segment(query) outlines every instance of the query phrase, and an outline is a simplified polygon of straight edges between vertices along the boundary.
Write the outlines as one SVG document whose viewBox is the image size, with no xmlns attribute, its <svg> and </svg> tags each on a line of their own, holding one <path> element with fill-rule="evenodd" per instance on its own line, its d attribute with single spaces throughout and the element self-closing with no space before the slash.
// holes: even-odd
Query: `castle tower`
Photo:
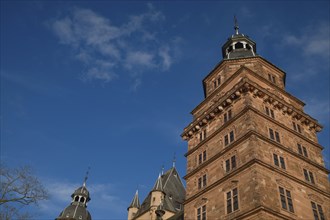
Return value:
<svg viewBox="0 0 330 220">
<path fill-rule="evenodd" d="M 138 190 L 137 190 L 130 205 L 127 210 L 128 210 L 128 220 L 132 220 L 138 211 L 140 207 L 140 203 L 138 195 Z"/>
<path fill-rule="evenodd" d="M 321 152 L 323 148 L 318 142 L 316 133 L 321 131 L 322 127 L 316 120 L 304 112 L 304 103 L 297 98 L 285 91 L 285 81 L 286 73 L 256 53 L 256 43 L 240 32 L 235 18 L 235 32 L 222 47 L 223 60 L 204 78 L 203 83 L 205 99 L 192 111 L 193 120 L 184 130 L 182 136 L 188 143 L 187 159 L 186 190 L 186 199 L 184 205 L 184 218 L 201 220 L 234 219 L 310 219 L 320 220 L 330 219 L 330 185 L 328 179 L 329 172 L 325 167 Z"/>
<path fill-rule="evenodd" d="M 87 209 L 87 203 L 91 200 L 89 194 L 89 192 L 86 187 L 86 184 L 87 176 L 82 186 L 76 189 L 72 195 L 71 194 L 72 199 L 71 204 L 64 209 L 56 219 L 57 220 L 92 220 L 91 216 Z"/>
</svg>

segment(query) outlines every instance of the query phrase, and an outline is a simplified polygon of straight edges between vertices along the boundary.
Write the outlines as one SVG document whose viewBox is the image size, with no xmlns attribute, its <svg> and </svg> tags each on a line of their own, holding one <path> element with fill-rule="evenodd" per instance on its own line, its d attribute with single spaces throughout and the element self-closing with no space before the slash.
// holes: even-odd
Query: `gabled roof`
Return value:
<svg viewBox="0 0 330 220">
<path fill-rule="evenodd" d="M 150 210 L 151 200 L 151 194 L 155 189 L 160 190 L 165 194 L 163 202 L 163 210 L 168 211 L 175 213 L 180 212 L 183 208 L 183 203 L 185 199 L 185 188 L 175 167 L 173 167 L 162 175 L 159 176 L 153 188 L 149 193 L 142 203 L 140 208 L 138 212 L 136 213 L 135 218 L 139 217 L 144 213 Z"/>
</svg>

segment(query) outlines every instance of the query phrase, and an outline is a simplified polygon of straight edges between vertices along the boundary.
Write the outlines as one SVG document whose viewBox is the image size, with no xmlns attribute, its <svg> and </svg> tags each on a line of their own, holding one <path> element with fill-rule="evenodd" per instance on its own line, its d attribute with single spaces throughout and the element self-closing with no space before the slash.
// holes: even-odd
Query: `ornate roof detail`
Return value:
<svg viewBox="0 0 330 220">
<path fill-rule="evenodd" d="M 163 192 L 163 197 L 160 204 L 157 205 L 158 214 L 162 214 L 164 210 L 166 212 L 168 211 L 172 213 L 177 213 L 182 212 L 183 208 L 183 203 L 185 199 L 185 189 L 183 184 L 175 167 L 173 167 L 166 171 L 163 175 L 159 175 L 155 184 L 153 188 L 149 193 L 142 203 L 139 210 L 134 217 L 135 220 L 140 216 L 149 211 L 152 205 L 151 203 L 152 199 L 152 192 L 156 190 Z"/>
</svg>

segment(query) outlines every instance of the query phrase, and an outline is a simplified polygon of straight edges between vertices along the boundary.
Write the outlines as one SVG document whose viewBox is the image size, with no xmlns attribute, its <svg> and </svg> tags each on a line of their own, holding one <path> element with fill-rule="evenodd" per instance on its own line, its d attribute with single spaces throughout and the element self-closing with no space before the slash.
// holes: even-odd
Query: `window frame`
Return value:
<svg viewBox="0 0 330 220">
<path fill-rule="evenodd" d="M 280 203 L 282 209 L 283 209 L 292 213 L 294 213 L 293 198 L 292 200 L 291 192 L 283 187 L 281 186 L 279 186 Z"/>
<path fill-rule="evenodd" d="M 315 184 L 315 178 L 313 172 L 310 171 L 310 170 L 303 168 L 303 172 L 305 180 L 306 181 L 312 184 Z"/>
<path fill-rule="evenodd" d="M 207 212 L 206 205 L 203 205 L 197 208 L 196 216 L 197 218 L 195 219 L 200 220 L 205 220 L 207 219 L 206 214 L 207 216 Z"/>
<path fill-rule="evenodd" d="M 229 214 L 234 212 L 238 210 L 239 210 L 239 197 L 238 188 L 236 187 L 230 190 L 225 193 L 226 205 L 226 214 Z"/>
<path fill-rule="evenodd" d="M 275 117 L 274 110 L 270 108 L 267 106 L 265 106 L 266 115 L 267 115 L 272 118 L 275 119 Z"/>
<path fill-rule="evenodd" d="M 202 130 L 201 131 L 199 134 L 199 142 L 201 142 L 205 140 L 207 136 L 207 133 L 206 128 Z"/>
<path fill-rule="evenodd" d="M 230 144 L 235 141 L 235 135 L 234 130 L 232 130 L 224 136 L 224 146 L 228 146 Z"/>
<path fill-rule="evenodd" d="M 205 188 L 207 185 L 207 174 L 205 174 L 201 176 L 198 178 L 198 188 L 199 190 Z"/>
<path fill-rule="evenodd" d="M 232 117 L 232 109 L 229 109 L 228 111 L 224 113 L 224 123 L 228 122 Z"/>
<path fill-rule="evenodd" d="M 228 173 L 235 169 L 237 166 L 237 164 L 236 155 L 234 155 L 232 156 L 225 161 L 225 172 Z"/>
</svg>

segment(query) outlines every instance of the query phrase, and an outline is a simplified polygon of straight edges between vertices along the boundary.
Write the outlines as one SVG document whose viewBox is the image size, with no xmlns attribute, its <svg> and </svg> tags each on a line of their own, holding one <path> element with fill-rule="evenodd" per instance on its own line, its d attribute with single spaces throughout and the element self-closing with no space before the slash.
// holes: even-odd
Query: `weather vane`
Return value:
<svg viewBox="0 0 330 220">
<path fill-rule="evenodd" d="M 86 180 L 87 181 L 90 169 L 90 166 L 89 166 L 84 179 L 83 185 L 85 188 L 86 184 Z"/>
<path fill-rule="evenodd" d="M 238 22 L 235 14 L 234 16 L 234 22 L 235 26 L 234 27 L 236 35 L 240 34 L 238 33 L 239 27 Z"/>
</svg>

